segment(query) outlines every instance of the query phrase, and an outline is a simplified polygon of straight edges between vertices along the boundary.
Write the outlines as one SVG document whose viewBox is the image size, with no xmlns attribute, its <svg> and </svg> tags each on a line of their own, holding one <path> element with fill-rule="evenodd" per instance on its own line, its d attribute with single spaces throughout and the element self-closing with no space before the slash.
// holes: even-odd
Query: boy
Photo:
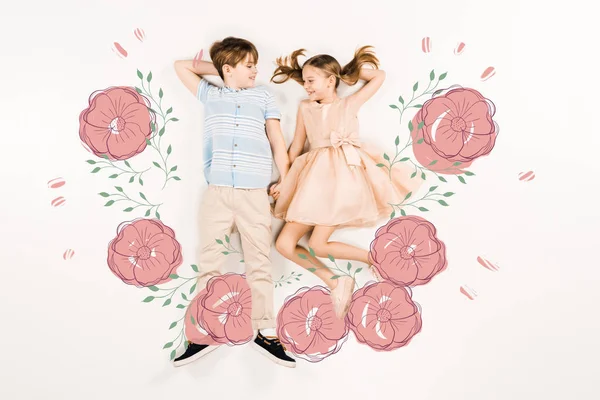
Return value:
<svg viewBox="0 0 600 400">
<path fill-rule="evenodd" d="M 204 175 L 209 186 L 203 197 L 200 214 L 200 240 L 198 289 L 202 289 L 211 278 L 218 275 L 225 259 L 216 240 L 230 234 L 234 225 L 240 234 L 246 269 L 246 278 L 252 292 L 252 325 L 257 335 L 254 341 L 254 347 L 279 365 L 295 368 L 295 361 L 287 355 L 275 334 L 275 320 L 270 257 L 271 235 L 271 215 L 267 189 L 271 179 L 273 157 L 283 180 L 289 169 L 289 158 L 280 125 L 280 113 L 271 94 L 262 86 L 254 87 L 257 71 L 258 53 L 254 45 L 247 40 L 231 37 L 211 45 L 210 54 L 212 62 L 181 60 L 175 62 L 175 71 L 182 82 L 205 106 L 204 154 Z M 173 361 L 176 366 L 187 364 L 203 356 L 217 347 L 191 343 L 185 353 Z M 218 75 L 223 79 L 225 87 L 216 87 L 197 75 Z"/>
</svg>

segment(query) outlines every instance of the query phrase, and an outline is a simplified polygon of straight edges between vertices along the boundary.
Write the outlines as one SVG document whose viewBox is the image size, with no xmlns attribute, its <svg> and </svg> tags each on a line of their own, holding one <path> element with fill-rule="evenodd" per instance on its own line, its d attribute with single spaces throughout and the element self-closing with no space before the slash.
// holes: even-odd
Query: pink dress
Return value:
<svg viewBox="0 0 600 400">
<path fill-rule="evenodd" d="M 297 222 L 308 225 L 336 226 L 341 227 L 360 227 L 371 226 L 391 214 L 392 208 L 388 203 L 397 204 L 403 201 L 408 192 L 419 188 L 421 180 L 417 176 L 411 180 L 410 176 L 414 169 L 401 163 L 395 164 L 391 176 L 386 168 L 378 167 L 378 163 L 389 165 L 383 158 L 383 152 L 360 142 L 358 138 L 358 120 L 356 112 L 344 98 L 338 98 L 333 103 L 323 104 L 307 100 L 301 102 L 301 112 L 311 150 L 295 159 L 288 174 L 280 186 L 280 196 L 276 202 L 273 211 L 274 216 L 289 222 Z"/>
</svg>

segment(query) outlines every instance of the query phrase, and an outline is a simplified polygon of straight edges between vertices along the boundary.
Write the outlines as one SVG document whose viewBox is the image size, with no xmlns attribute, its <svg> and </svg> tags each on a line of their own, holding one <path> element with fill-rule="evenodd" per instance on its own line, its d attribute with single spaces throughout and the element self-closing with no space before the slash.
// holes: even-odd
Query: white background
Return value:
<svg viewBox="0 0 600 400">
<path fill-rule="evenodd" d="M 423 1 L 419 2 L 307 1 L 292 3 L 273 1 L 59 1 L 11 2 L 0 17 L 0 93 L 2 117 L 2 250 L 0 397 L 4 399 L 144 399 L 225 397 L 272 399 L 384 397 L 406 399 L 598 399 L 594 381 L 599 355 L 598 288 L 598 129 L 595 120 L 599 105 L 596 55 L 598 24 L 593 9 L 582 1 L 557 2 Z M 390 150 L 398 132 L 405 141 L 407 116 L 400 127 L 397 112 L 387 107 L 401 95 L 409 95 L 414 81 L 427 82 L 429 71 L 448 72 L 446 82 L 474 88 L 496 103 L 500 134 L 492 154 L 475 162 L 467 186 L 452 178 L 447 188 L 457 193 L 445 208 L 433 206 L 424 217 L 433 222 L 447 247 L 449 269 L 413 293 L 423 310 L 423 329 L 406 348 L 380 354 L 350 338 L 339 353 L 317 365 L 301 361 L 295 370 L 278 367 L 246 346 L 227 348 L 184 368 L 173 369 L 162 346 L 176 335 L 167 326 L 182 315 L 178 309 L 140 302 L 150 291 L 125 285 L 111 273 L 106 264 L 106 249 L 119 223 L 131 218 L 117 208 L 109 208 L 97 193 L 113 187 L 106 174 L 92 174 L 78 136 L 78 116 L 93 91 L 117 85 L 137 85 L 136 69 L 153 72 L 155 91 L 160 85 L 179 122 L 170 126 L 165 139 L 171 144 L 182 182 L 170 182 L 163 192 L 160 175 L 146 177 L 145 194 L 164 203 L 160 210 L 164 222 L 174 229 L 183 249 L 182 275 L 191 276 L 197 238 L 196 214 L 204 185 L 201 169 L 202 107 L 175 78 L 173 60 L 193 57 L 197 51 L 228 35 L 249 38 L 260 49 L 259 78 L 264 83 L 269 80 L 274 58 L 305 46 L 310 54 L 329 53 L 346 63 L 358 45 L 373 44 L 388 78 L 382 89 L 361 111 L 362 138 Z M 303 95 L 300 85 L 270 85 L 280 104 L 287 143 L 291 140 L 297 102 Z M 367 247 L 374 229 L 337 232 L 334 237 Z M 301 281 L 276 290 L 276 307 L 300 286 L 320 283 L 306 274 Z M 274 278 L 300 269 L 273 251 Z M 492 273 L 475 262 L 478 255 L 499 263 L 501 271 Z M 130 53 L 127 59 L 119 59 L 110 49 L 116 40 Z M 60 175 L 68 182 L 60 189 L 48 190 L 47 181 Z M 473 302 L 458 292 L 465 283 L 480 294 Z M 478 78 L 487 66 L 495 66 L 497 75 L 484 83 Z M 530 182 L 518 181 L 518 172 L 534 170 L 537 178 Z M 60 194 L 68 200 L 64 207 L 52 208 L 49 202 Z M 431 36 L 432 53 L 421 52 L 421 38 Z M 131 33 L 139 26 L 148 36 L 142 44 Z M 467 43 L 463 55 L 455 56 L 452 50 L 459 41 Z M 65 261 L 61 256 L 68 247 L 75 250 L 75 258 Z M 229 266 L 243 272 L 233 258 Z"/>
</svg>

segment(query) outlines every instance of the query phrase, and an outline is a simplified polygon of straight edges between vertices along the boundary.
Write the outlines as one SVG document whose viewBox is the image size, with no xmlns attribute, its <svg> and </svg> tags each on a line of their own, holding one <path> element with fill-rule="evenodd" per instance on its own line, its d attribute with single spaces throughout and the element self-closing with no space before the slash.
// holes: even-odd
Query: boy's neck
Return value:
<svg viewBox="0 0 600 400">
<path fill-rule="evenodd" d="M 226 79 L 227 80 L 224 80 L 225 87 L 227 87 L 234 90 L 238 90 L 242 89 L 240 87 L 236 85 L 232 82 Z"/>
</svg>

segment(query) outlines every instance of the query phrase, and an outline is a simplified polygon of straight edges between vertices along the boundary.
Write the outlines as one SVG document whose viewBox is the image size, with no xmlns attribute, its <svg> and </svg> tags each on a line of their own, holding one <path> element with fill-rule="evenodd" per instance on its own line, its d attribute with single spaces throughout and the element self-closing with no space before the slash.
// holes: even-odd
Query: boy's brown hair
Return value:
<svg viewBox="0 0 600 400">
<path fill-rule="evenodd" d="M 234 37 L 228 37 L 220 41 L 214 42 L 210 49 L 210 56 L 213 63 L 218 72 L 220 77 L 224 80 L 223 70 L 223 66 L 227 64 L 233 67 L 244 60 L 249 53 L 254 59 L 254 63 L 258 63 L 258 52 L 255 46 L 247 40 Z"/>
</svg>

